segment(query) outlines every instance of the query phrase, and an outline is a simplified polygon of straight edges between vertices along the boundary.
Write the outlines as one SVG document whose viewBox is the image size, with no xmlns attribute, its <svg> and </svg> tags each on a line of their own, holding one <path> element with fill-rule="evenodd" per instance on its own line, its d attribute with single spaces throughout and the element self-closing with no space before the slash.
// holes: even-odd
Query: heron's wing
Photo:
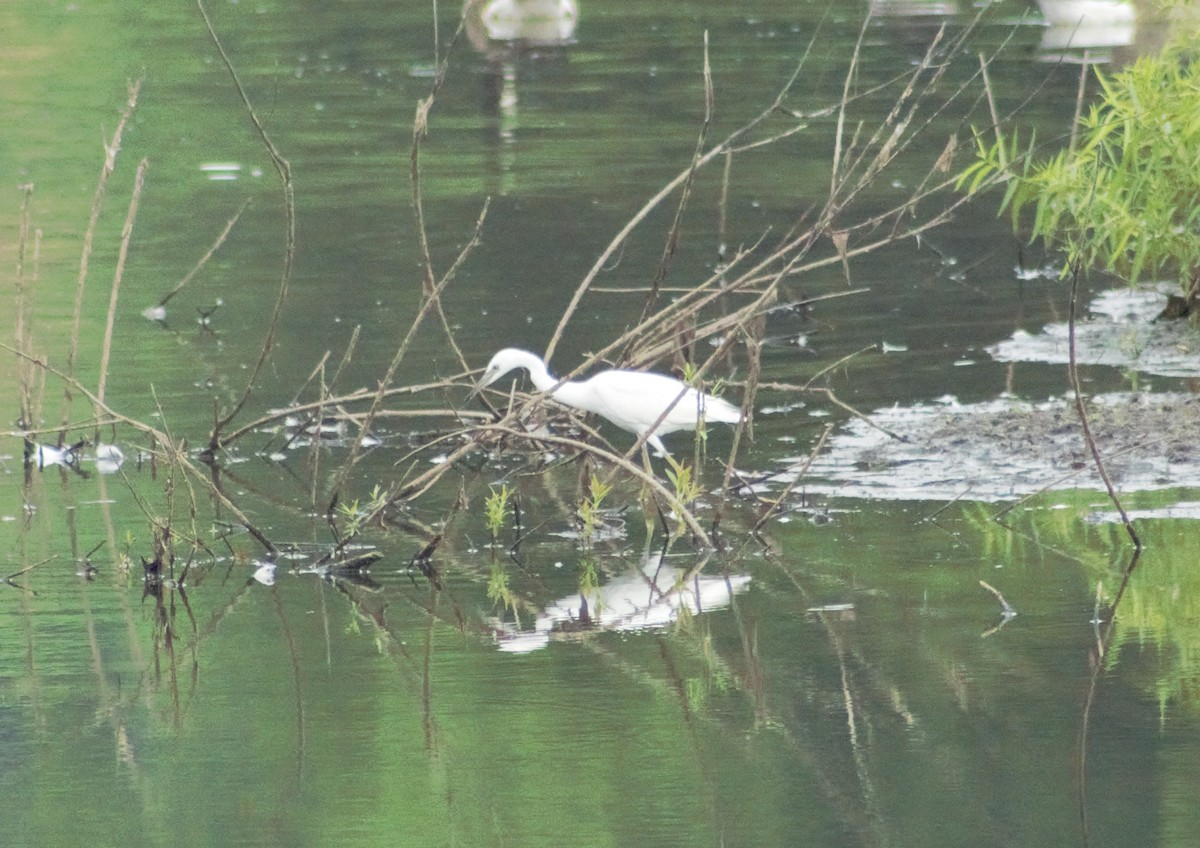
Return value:
<svg viewBox="0 0 1200 848">
<path fill-rule="evenodd" d="M 696 391 L 677 380 L 660 374 L 619 370 L 602 372 L 587 380 L 589 411 L 596 412 L 621 427 L 632 432 L 641 433 L 651 426 L 669 405 L 675 404 L 656 432 L 665 433 L 680 429 L 694 428 L 696 421 Z"/>
</svg>

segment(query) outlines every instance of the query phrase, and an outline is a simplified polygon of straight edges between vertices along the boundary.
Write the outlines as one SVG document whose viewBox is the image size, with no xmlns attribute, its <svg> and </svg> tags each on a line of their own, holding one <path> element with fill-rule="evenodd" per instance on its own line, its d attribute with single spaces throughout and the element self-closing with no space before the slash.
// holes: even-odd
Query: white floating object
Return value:
<svg viewBox="0 0 1200 848">
<path fill-rule="evenodd" d="M 814 613 L 819 612 L 845 612 L 855 609 L 854 603 L 834 603 L 823 605 L 810 607 L 805 611 Z"/>
<path fill-rule="evenodd" d="M 238 179 L 243 166 L 239 163 L 225 162 L 213 162 L 211 163 L 202 163 L 199 167 L 200 171 L 206 175 L 210 181 L 230 181 Z"/>
<path fill-rule="evenodd" d="M 273 563 L 265 562 L 260 562 L 253 575 L 253 579 L 259 583 L 266 586 L 271 586 L 275 584 L 277 566 Z"/>
</svg>

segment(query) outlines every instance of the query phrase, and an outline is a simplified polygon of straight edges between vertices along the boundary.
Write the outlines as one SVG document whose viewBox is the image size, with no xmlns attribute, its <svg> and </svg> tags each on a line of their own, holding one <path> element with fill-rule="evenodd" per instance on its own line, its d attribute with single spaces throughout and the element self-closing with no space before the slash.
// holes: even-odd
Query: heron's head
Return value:
<svg viewBox="0 0 1200 848">
<path fill-rule="evenodd" d="M 504 348 L 493 356 L 484 370 L 476 385 L 476 392 L 493 383 L 512 370 L 519 368 L 531 369 L 541 363 L 540 359 L 530 352 L 514 348 Z"/>
<path fill-rule="evenodd" d="M 505 374 L 519 366 L 518 362 L 514 360 L 513 354 L 518 353 L 515 349 L 506 348 L 497 352 L 490 360 L 478 382 L 478 387 L 482 388 L 492 384 Z"/>
</svg>

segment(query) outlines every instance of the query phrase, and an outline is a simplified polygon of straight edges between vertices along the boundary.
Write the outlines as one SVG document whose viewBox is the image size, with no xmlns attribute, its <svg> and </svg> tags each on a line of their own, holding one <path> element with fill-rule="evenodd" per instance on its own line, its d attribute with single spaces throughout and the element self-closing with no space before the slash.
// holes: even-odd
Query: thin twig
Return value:
<svg viewBox="0 0 1200 848">
<path fill-rule="evenodd" d="M 114 170 L 124 131 L 135 108 L 142 80 L 129 83 L 126 104 L 114 132 L 112 139 L 104 143 L 105 155 L 90 209 L 88 224 L 85 229 L 74 303 L 71 335 L 67 355 L 66 374 L 74 376 L 81 327 L 85 286 L 96 229 L 108 180 Z M 71 397 L 69 385 L 65 387 L 66 395 L 62 418 L 64 424 L 70 416 Z"/>
<path fill-rule="evenodd" d="M 651 313 L 658 299 L 658 290 L 667 275 L 678 246 L 683 216 L 688 204 L 710 127 L 712 123 L 715 100 L 709 55 L 709 37 L 706 29 L 703 35 L 703 58 L 704 116 L 689 171 L 683 183 L 674 219 L 669 229 L 657 270 L 651 282 L 640 320 L 645 320 Z"/>
<path fill-rule="evenodd" d="M 942 514 L 958 503 L 972 491 L 973 486 L 969 485 L 950 500 L 943 504 L 931 513 L 919 519 L 913 524 L 919 524 L 933 522 Z"/>
<path fill-rule="evenodd" d="M 437 32 L 435 2 L 435 75 L 433 84 L 427 97 L 418 102 L 413 124 L 410 152 L 410 180 L 418 241 L 424 267 L 422 290 L 426 297 L 432 298 L 432 305 L 437 314 L 448 342 L 462 368 L 467 369 L 467 361 L 458 344 L 440 300 L 440 288 L 437 284 L 427 231 L 424 207 L 420 161 L 422 141 L 428 133 L 429 116 L 439 92 L 445 81 L 449 65 L 449 55 L 465 28 L 466 16 L 461 17 L 457 28 L 444 57 L 439 57 L 439 44 Z M 458 265 L 469 251 L 460 252 L 458 263 L 442 278 L 447 280 L 454 276 Z"/>
<path fill-rule="evenodd" d="M 988 65 L 982 52 L 979 56 L 980 68 L 990 114 L 997 143 L 1002 172 L 1007 170 L 1007 157 L 1003 141 L 1003 136 L 992 87 L 987 70 Z"/>
<path fill-rule="evenodd" d="M 724 261 L 727 243 L 727 227 L 729 188 L 732 169 L 733 149 L 726 149 L 725 160 L 722 176 L 720 194 L 718 202 L 718 219 L 717 223 L 718 245 L 718 261 Z"/>
<path fill-rule="evenodd" d="M 452 280 L 462 260 L 479 242 L 480 235 L 490 204 L 488 197 L 480 211 L 472 237 L 460 252 L 459 257 L 443 277 L 429 291 L 424 298 L 422 305 L 401 342 L 376 390 L 369 409 L 361 424 L 349 456 L 340 469 L 332 489 L 331 497 L 336 498 L 344 485 L 349 472 L 356 463 L 362 444 L 385 394 L 402 362 L 417 331 L 429 311 L 440 305 L 440 295 Z"/>
<path fill-rule="evenodd" d="M 149 437 L 154 444 L 161 446 L 165 458 L 182 466 L 195 478 L 201 481 L 215 498 L 235 515 L 238 522 L 272 554 L 278 553 L 274 545 L 218 486 L 194 465 L 186 452 L 184 445 L 175 443 L 167 432 L 155 428 L 141 421 L 125 416 L 109 407 L 77 379 L 55 368 L 44 361 L 20 351 L 5 343 L 0 343 L 0 350 L 4 350 L 29 361 L 37 367 L 68 384 L 72 390 L 89 400 L 98 411 L 103 413 L 117 423 L 128 426 Z"/>
<path fill-rule="evenodd" d="M 329 406 L 349 406 L 361 403 L 373 403 L 378 395 L 378 389 L 361 389 L 344 395 L 332 396 L 303 403 L 297 403 L 284 408 L 269 410 L 258 418 L 229 433 L 223 441 L 224 445 L 232 444 L 252 432 L 277 423 L 290 416 L 315 412 Z M 460 384 L 451 379 L 431 383 L 389 388 L 383 392 L 382 399 L 416 395 L 430 391 L 443 390 Z M 458 411 L 450 409 L 392 410 L 377 409 L 374 417 L 435 417 L 454 418 Z M 344 418 L 359 424 L 365 419 L 365 413 L 345 413 Z"/>
<path fill-rule="evenodd" d="M 221 432 L 240 412 L 256 387 L 261 372 L 273 349 L 280 319 L 290 288 L 296 244 L 296 218 L 294 192 L 289 163 L 276 147 L 258 116 L 238 75 L 216 32 L 202 0 L 195 0 L 210 37 L 222 60 L 281 181 L 285 208 L 285 250 L 279 286 L 260 353 L 252 369 L 241 397 L 227 413 L 215 423 L 208 447 L 209 454 L 215 454 L 221 444 Z"/>
<path fill-rule="evenodd" d="M 820 453 L 827 439 L 834 429 L 832 424 L 827 424 L 813 447 L 799 469 L 794 474 L 778 497 L 771 501 L 767 501 L 767 506 L 754 525 L 751 535 L 758 532 L 770 517 L 778 511 L 796 485 L 804 480 L 812 464 Z"/>
<path fill-rule="evenodd" d="M 214 242 L 189 272 L 168 292 L 159 299 L 157 306 L 161 308 L 166 306 L 168 302 L 182 290 L 211 259 L 223 244 L 234 226 L 251 202 L 248 198 L 225 226 Z"/>
<path fill-rule="evenodd" d="M 1075 152 L 1077 137 L 1083 105 L 1086 93 L 1087 79 L 1090 68 L 1090 64 L 1086 61 L 1081 63 L 1079 80 L 1075 104 L 1075 109 L 1071 125 L 1070 139 L 1068 148 L 1070 155 Z M 1003 145 L 998 145 L 999 150 L 1003 156 Z"/>
<path fill-rule="evenodd" d="M 1065 482 L 1087 472 L 1088 466 L 1080 466 L 1048 482 L 1026 495 L 1008 504 L 991 517 L 998 522 L 1006 514 L 1019 507 L 1036 497 L 1053 489 Z M 1139 441 L 1109 453 L 1108 458 L 1111 459 L 1119 457 L 1139 449 L 1165 441 L 1165 438 L 1161 440 L 1147 440 Z"/>
<path fill-rule="evenodd" d="M 861 49 L 871 17 L 869 13 L 864 18 L 851 56 L 850 65 L 845 75 L 843 83 L 843 90 L 835 130 L 835 144 L 831 168 L 831 180 L 829 194 L 831 198 L 838 194 L 840 181 L 839 174 L 841 165 L 845 120 L 851 85 L 855 77 Z"/>
<path fill-rule="evenodd" d="M 19 186 L 22 195 L 20 210 L 20 222 L 17 257 L 14 342 L 14 348 L 32 354 L 32 344 L 27 335 L 30 331 L 28 290 L 29 283 L 26 274 L 27 251 L 29 246 L 30 204 L 34 186 L 30 183 Z M 34 423 L 32 407 L 32 369 L 27 360 L 18 360 L 19 426 L 24 429 L 32 428 Z"/>
<path fill-rule="evenodd" d="M 600 254 L 573 294 L 546 348 L 543 358 L 549 362 L 560 341 L 565 330 L 595 278 L 607 265 L 609 260 L 625 242 L 629 236 L 650 214 L 661 203 L 692 174 L 718 156 L 722 156 L 735 147 L 738 141 L 779 111 L 785 98 L 795 83 L 817 38 L 815 33 L 790 76 L 777 92 L 774 101 L 754 118 L 733 132 L 681 172 L 654 195 L 631 217 Z"/>
<path fill-rule="evenodd" d="M 13 582 L 15 578 L 25 574 L 35 569 L 52 561 L 58 557 L 52 556 L 0 578 L 0 582 L 6 583 L 16 588 L 20 588 Z"/>
<path fill-rule="evenodd" d="M 1000 604 L 1004 616 L 1010 618 L 1016 615 L 1016 611 L 1007 601 L 1001 592 L 987 582 L 981 579 L 979 585 L 994 595 Z"/>
<path fill-rule="evenodd" d="M 125 222 L 123 227 L 120 246 L 110 294 L 110 299 L 106 319 L 96 396 L 102 405 L 104 401 L 118 298 L 134 224 L 144 183 L 148 160 L 143 158 L 139 164 Z"/>
<path fill-rule="evenodd" d="M 1077 264 L 1073 270 L 1070 294 L 1068 329 L 1068 377 L 1072 390 L 1076 412 L 1079 418 L 1085 442 L 1110 499 L 1118 512 L 1136 551 L 1140 551 L 1142 547 L 1141 541 L 1127 513 L 1124 508 L 1108 473 L 1103 459 L 1092 433 L 1078 375 L 1076 352 L 1076 315 L 1078 291 L 1079 268 Z"/>
</svg>

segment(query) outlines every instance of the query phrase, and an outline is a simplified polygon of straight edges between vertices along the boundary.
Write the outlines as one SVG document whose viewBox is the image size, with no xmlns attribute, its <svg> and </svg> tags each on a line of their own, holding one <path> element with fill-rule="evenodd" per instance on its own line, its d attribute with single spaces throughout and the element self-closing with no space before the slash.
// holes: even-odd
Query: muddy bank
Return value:
<svg viewBox="0 0 1200 848">
<path fill-rule="evenodd" d="M 1078 364 L 1108 366 L 1123 370 L 1170 377 L 1200 377 L 1200 333 L 1186 320 L 1158 320 L 1169 295 L 1177 293 L 1178 286 L 1160 284 L 1146 287 L 1124 287 L 1101 292 L 1089 306 L 1087 318 L 1078 322 L 1076 334 L 1076 356 Z M 1009 338 L 986 349 L 995 360 L 1005 362 L 1038 362 L 1050 364 L 1066 364 L 1069 358 L 1068 325 L 1064 322 L 1046 325 L 1038 334 L 1019 330 Z"/>
<path fill-rule="evenodd" d="M 870 416 L 872 424 L 856 419 L 831 439 L 826 451 L 812 464 L 804 490 L 832 495 L 894 499 L 941 500 L 961 497 L 989 501 L 1015 498 L 1043 489 L 1101 488 L 1102 483 L 1090 460 L 1073 403 L 1063 397 L 1036 404 L 1008 397 L 977 404 L 961 404 L 949 397 L 932 403 L 878 410 Z M 1200 452 L 1196 443 L 1200 428 L 1200 397 L 1182 394 L 1117 393 L 1093 398 L 1087 406 L 1093 432 L 1107 462 L 1111 478 L 1124 492 L 1200 485 Z M 795 470 L 776 476 L 777 481 L 790 479 Z M 797 456 L 792 468 L 799 468 L 805 459 Z"/>
</svg>

